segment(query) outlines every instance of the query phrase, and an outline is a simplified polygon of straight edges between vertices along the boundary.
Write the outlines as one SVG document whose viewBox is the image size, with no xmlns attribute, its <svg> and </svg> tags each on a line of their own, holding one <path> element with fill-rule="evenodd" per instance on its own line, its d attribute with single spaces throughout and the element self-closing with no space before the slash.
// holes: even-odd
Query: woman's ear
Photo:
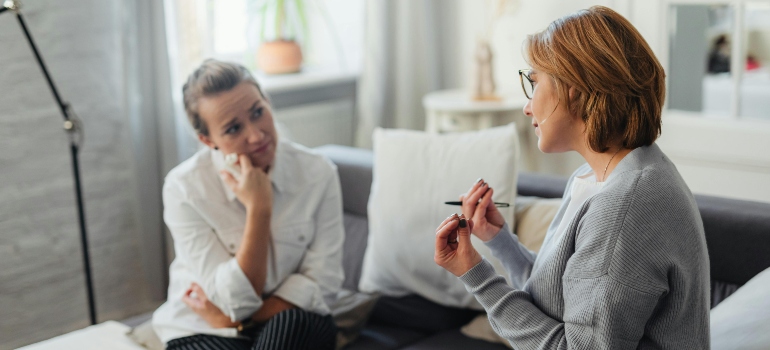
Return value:
<svg viewBox="0 0 770 350">
<path fill-rule="evenodd" d="M 200 133 L 197 134 L 199 140 L 207 146 L 214 149 L 218 149 L 218 147 L 213 143 L 209 137 Z"/>
<path fill-rule="evenodd" d="M 576 89 L 572 86 L 570 86 L 568 90 L 568 97 L 570 101 L 574 101 L 577 97 L 578 93 Z"/>
</svg>

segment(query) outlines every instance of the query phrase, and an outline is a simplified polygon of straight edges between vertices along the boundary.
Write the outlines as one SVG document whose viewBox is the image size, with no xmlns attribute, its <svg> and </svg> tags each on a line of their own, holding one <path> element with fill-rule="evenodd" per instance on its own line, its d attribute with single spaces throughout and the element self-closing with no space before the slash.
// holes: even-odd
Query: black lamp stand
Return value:
<svg viewBox="0 0 770 350">
<path fill-rule="evenodd" d="M 32 50 L 39 66 L 43 73 L 57 103 L 64 119 L 64 129 L 68 134 L 70 141 L 70 147 L 78 213 L 84 267 L 90 320 L 91 324 L 96 324 L 96 317 L 93 288 L 86 230 L 85 212 L 83 202 L 79 166 L 79 159 L 78 154 L 83 138 L 81 123 L 73 111 L 68 103 L 62 100 L 47 69 L 21 14 L 20 9 L 20 3 L 16 0 L 6 0 L 0 8 L 0 13 L 10 10 L 14 12 Z"/>
</svg>

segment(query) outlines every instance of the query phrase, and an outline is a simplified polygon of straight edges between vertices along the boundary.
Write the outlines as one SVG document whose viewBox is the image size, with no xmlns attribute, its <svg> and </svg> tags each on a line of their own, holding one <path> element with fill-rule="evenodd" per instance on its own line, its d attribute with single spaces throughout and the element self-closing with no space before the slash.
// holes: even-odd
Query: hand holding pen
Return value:
<svg viewBox="0 0 770 350">
<path fill-rule="evenodd" d="M 497 203 L 492 201 L 494 190 L 480 177 L 471 187 L 466 194 L 461 195 L 459 203 L 462 208 L 462 213 L 468 218 L 473 220 L 474 224 L 472 233 L 483 241 L 488 241 L 495 237 L 505 223 L 504 218 L 496 207 L 509 207 L 509 203 Z"/>
</svg>

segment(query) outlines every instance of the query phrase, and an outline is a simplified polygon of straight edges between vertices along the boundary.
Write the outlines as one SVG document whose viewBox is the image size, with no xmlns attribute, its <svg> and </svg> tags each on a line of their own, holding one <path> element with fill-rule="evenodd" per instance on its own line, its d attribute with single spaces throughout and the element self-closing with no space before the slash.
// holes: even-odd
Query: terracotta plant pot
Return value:
<svg viewBox="0 0 770 350">
<path fill-rule="evenodd" d="M 278 41 L 266 42 L 262 43 L 258 50 L 257 57 L 257 64 L 262 71 L 268 74 L 279 74 L 294 73 L 300 70 L 302 62 L 302 53 L 299 45 L 294 40 L 280 40 Z"/>
</svg>

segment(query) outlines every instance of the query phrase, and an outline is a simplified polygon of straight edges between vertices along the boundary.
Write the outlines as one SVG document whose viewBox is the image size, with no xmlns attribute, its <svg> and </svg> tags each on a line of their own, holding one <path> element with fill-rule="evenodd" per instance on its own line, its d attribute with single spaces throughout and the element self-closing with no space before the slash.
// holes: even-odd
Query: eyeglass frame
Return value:
<svg viewBox="0 0 770 350">
<path fill-rule="evenodd" d="M 532 96 L 529 96 L 525 87 L 524 79 L 525 77 L 530 84 L 532 88 L 533 94 L 534 96 L 534 81 L 530 78 L 529 74 L 531 74 L 532 69 L 521 69 L 518 71 L 522 88 L 527 99 L 532 100 Z"/>
</svg>

